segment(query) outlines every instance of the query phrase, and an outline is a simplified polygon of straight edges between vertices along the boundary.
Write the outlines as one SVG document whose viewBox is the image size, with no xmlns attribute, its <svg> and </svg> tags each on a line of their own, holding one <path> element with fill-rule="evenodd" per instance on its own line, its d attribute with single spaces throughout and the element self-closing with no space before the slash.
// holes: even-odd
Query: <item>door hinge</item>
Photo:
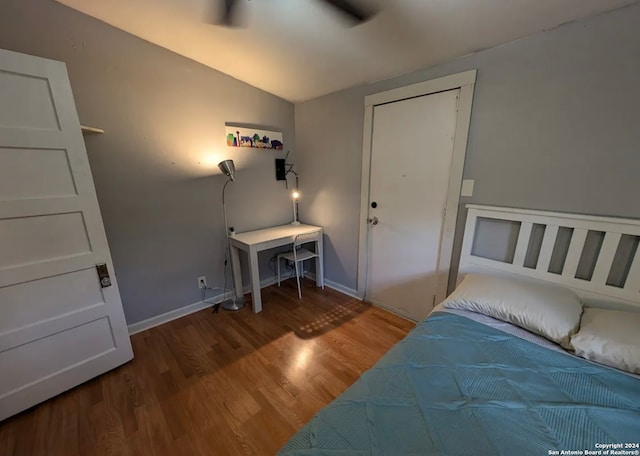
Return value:
<svg viewBox="0 0 640 456">
<path fill-rule="evenodd" d="M 110 286 L 112 285 L 108 270 L 106 263 L 101 263 L 103 264 L 97 264 L 96 267 L 101 288 L 105 288 Z"/>
<path fill-rule="evenodd" d="M 442 218 L 444 219 L 446 216 L 447 208 L 448 207 L 444 206 L 442 212 Z"/>
</svg>

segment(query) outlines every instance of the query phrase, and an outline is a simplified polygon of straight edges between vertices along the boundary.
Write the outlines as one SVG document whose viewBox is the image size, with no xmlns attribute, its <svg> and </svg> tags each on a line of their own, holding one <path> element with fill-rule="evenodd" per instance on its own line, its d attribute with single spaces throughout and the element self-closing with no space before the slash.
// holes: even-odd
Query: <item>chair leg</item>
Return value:
<svg viewBox="0 0 640 456">
<path fill-rule="evenodd" d="M 299 262 L 297 261 L 295 262 L 296 278 L 297 282 L 298 294 L 299 299 L 301 299 L 301 290 L 300 283 L 299 266 Z"/>
<path fill-rule="evenodd" d="M 279 288 L 280 286 L 280 258 L 277 258 L 277 284 Z"/>
</svg>

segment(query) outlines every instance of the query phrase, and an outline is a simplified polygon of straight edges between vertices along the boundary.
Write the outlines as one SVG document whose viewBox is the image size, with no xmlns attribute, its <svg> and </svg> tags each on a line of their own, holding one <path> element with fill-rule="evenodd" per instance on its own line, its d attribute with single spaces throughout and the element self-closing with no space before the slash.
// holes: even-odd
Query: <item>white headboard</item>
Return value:
<svg viewBox="0 0 640 456">
<path fill-rule="evenodd" d="M 466 205 L 468 210 L 458 277 L 458 284 L 467 272 L 478 272 L 499 275 L 514 275 L 560 284 L 571 288 L 582 297 L 586 305 L 605 307 L 640 309 L 640 220 L 601 217 L 575 214 L 475 205 Z M 482 246 L 478 244 L 482 239 L 494 241 L 507 231 L 512 245 L 505 247 L 505 258 L 491 259 L 484 255 Z M 483 224 L 489 235 L 480 233 Z M 534 231 L 538 234 L 532 237 Z"/>
</svg>

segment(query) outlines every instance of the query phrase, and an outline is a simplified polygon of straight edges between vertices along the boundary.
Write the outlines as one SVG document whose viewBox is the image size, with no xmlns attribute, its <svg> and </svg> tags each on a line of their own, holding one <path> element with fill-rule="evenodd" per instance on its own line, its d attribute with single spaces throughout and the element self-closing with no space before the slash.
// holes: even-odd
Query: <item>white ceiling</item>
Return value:
<svg viewBox="0 0 640 456">
<path fill-rule="evenodd" d="M 380 13 L 367 23 L 352 28 L 340 15 L 317 0 L 239 0 L 244 27 L 231 29 L 206 23 L 203 19 L 211 10 L 212 1 L 217 5 L 223 0 L 56 0 L 64 4 L 137 36 L 293 102 L 297 102 L 364 83 L 388 78 L 497 45 L 574 20 L 630 4 L 633 0 L 368 0 L 381 8 Z"/>
</svg>

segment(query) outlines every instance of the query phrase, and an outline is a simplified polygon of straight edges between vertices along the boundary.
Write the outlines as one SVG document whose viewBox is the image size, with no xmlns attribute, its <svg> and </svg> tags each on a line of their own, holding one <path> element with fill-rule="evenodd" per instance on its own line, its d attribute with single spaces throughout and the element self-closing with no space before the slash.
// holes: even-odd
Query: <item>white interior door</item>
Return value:
<svg viewBox="0 0 640 456">
<path fill-rule="evenodd" d="M 365 299 L 377 305 L 383 306 L 416 320 L 425 318 L 433 307 L 440 278 L 438 269 L 444 217 L 454 146 L 457 116 L 457 105 L 460 89 L 456 89 L 380 105 L 374 107 L 369 195 L 369 216 L 367 270 Z"/>
<path fill-rule="evenodd" d="M 60 62 L 0 50 L 0 420 L 36 404 L 130 360 L 133 356 L 120 298 L 65 64 Z M 101 289 L 96 264 L 105 264 L 110 274 L 111 285 Z"/>
</svg>

